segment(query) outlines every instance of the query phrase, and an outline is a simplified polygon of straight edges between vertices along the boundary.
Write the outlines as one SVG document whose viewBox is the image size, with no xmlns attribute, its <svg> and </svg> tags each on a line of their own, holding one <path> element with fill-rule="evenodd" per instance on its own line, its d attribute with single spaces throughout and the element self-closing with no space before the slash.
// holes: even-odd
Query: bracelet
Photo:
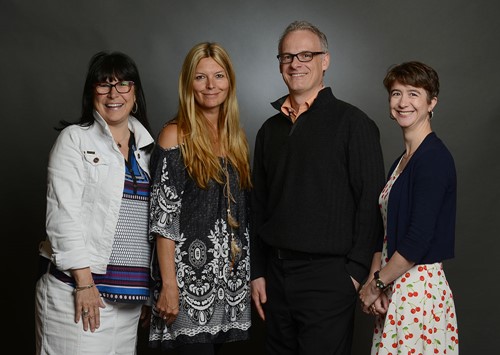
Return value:
<svg viewBox="0 0 500 355">
<path fill-rule="evenodd" d="M 73 291 L 74 296 L 77 292 L 84 290 L 89 289 L 95 286 L 94 282 L 93 284 L 92 282 L 91 284 L 83 286 L 75 286 L 74 290 Z"/>
</svg>

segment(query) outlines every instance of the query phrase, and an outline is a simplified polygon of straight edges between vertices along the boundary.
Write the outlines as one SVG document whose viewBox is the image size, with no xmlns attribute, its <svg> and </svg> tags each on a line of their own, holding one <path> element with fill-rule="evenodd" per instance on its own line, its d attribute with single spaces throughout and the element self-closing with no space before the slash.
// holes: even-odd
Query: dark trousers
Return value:
<svg viewBox="0 0 500 355">
<path fill-rule="evenodd" d="M 266 344 L 266 354 L 271 355 L 349 355 L 351 351 L 354 317 L 357 293 L 353 283 L 345 268 L 346 259 L 342 257 L 328 257 L 309 260 L 287 260 L 279 259 L 274 255 L 269 257 L 268 264 L 268 273 L 266 279 L 266 290 L 268 298 L 265 308 Z"/>
<path fill-rule="evenodd" d="M 200 343 L 196 343 L 194 344 L 188 344 L 177 347 L 177 355 L 214 355 L 218 354 L 223 344 Z"/>
</svg>

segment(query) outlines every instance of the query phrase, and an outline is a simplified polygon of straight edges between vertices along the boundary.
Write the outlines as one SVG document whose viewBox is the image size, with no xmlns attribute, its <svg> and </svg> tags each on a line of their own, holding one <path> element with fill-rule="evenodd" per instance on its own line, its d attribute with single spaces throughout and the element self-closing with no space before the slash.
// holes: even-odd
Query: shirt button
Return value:
<svg viewBox="0 0 500 355">
<path fill-rule="evenodd" d="M 99 158 L 95 157 L 97 158 L 94 158 L 93 162 L 96 163 L 100 162 L 99 161 Z"/>
</svg>

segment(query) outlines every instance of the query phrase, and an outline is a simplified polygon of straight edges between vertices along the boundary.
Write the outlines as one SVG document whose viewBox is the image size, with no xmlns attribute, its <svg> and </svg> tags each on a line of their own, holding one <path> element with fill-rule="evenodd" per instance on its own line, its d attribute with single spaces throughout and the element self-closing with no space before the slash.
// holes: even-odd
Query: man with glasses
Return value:
<svg viewBox="0 0 500 355">
<path fill-rule="evenodd" d="M 331 89 L 323 84 L 324 74 L 330 63 L 327 38 L 316 26 L 304 21 L 295 21 L 287 27 L 280 38 L 278 59 L 280 71 L 289 93 L 271 104 L 279 111 L 263 124 L 256 137 L 253 173 L 254 188 L 252 205 L 255 223 L 252 244 L 252 298 L 259 316 L 265 321 L 267 354 L 350 354 L 357 290 L 367 276 L 375 242 L 383 230 L 378 204 L 378 196 L 384 185 L 384 166 L 377 125 L 357 107 L 335 98 Z"/>
</svg>

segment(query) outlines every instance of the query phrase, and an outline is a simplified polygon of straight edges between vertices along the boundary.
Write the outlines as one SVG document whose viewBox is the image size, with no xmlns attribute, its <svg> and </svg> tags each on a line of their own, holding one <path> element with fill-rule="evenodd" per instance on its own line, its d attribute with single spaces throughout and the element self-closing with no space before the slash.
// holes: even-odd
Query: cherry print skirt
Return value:
<svg viewBox="0 0 500 355">
<path fill-rule="evenodd" d="M 385 316 L 377 317 L 374 332 L 371 353 L 372 355 L 407 354 L 423 355 L 428 354 L 459 354 L 457 319 L 453 296 L 445 276 L 442 263 L 416 265 L 396 280 L 386 292 L 389 298 L 389 307 Z"/>
</svg>

